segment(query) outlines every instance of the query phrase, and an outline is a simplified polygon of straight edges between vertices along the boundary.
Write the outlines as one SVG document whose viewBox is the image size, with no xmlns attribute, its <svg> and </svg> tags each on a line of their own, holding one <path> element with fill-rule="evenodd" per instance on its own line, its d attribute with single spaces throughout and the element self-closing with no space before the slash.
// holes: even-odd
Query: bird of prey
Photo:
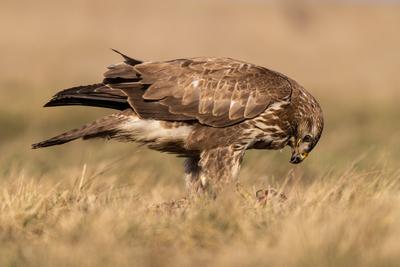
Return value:
<svg viewBox="0 0 400 267">
<path fill-rule="evenodd" d="M 247 149 L 281 149 L 289 145 L 292 150 L 290 162 L 296 164 L 302 162 L 319 141 L 323 128 L 323 117 L 321 108 L 313 96 L 295 81 L 282 74 L 260 66 L 229 58 L 200 57 L 154 62 L 142 62 L 114 50 L 124 58 L 123 62 L 109 66 L 102 82 L 90 85 L 75 87 L 58 92 L 44 107 L 72 105 L 94 106 L 114 109 L 118 112 L 34 145 L 33 149 L 61 144 L 77 139 L 103 138 L 137 142 L 146 145 L 151 149 L 174 154 L 186 158 L 184 166 L 187 184 L 191 192 L 216 192 L 231 182 L 236 180 L 244 154 Z"/>
</svg>

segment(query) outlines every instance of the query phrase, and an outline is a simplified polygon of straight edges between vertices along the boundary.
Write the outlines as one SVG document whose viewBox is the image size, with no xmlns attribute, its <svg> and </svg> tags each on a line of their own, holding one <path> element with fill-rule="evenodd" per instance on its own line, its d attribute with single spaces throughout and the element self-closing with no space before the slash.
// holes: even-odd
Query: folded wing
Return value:
<svg viewBox="0 0 400 267">
<path fill-rule="evenodd" d="M 143 62 L 131 58 L 116 51 L 124 57 L 124 62 L 109 66 L 102 83 L 92 85 L 76 87 L 60 91 L 44 106 L 80 105 L 104 107 L 122 110 L 132 108 L 140 118 L 173 121 L 196 121 L 202 124 L 214 127 L 225 127 L 258 116 L 274 103 L 290 100 L 292 90 L 290 82 L 286 76 L 259 66 L 228 58 L 202 58 L 182 59 L 160 62 Z"/>
<path fill-rule="evenodd" d="M 289 100 L 291 95 L 291 86 L 287 78 L 283 75 L 267 69 L 243 62 L 227 58 L 195 58 L 191 59 L 180 59 L 162 62 L 148 62 L 137 64 L 122 63 L 110 66 L 105 75 L 104 83 L 113 90 L 118 89 L 126 94 L 128 102 L 140 117 L 147 119 L 170 120 L 194 120 L 206 125 L 217 127 L 225 127 L 247 119 L 253 118 L 265 111 L 268 106 L 276 102 Z"/>
</svg>

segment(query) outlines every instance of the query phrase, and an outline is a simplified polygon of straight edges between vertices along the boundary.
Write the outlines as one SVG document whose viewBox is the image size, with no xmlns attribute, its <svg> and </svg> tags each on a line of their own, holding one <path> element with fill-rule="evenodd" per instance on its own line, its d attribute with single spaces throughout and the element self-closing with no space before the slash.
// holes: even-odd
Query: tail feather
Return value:
<svg viewBox="0 0 400 267">
<path fill-rule="evenodd" d="M 110 108 L 120 110 L 124 110 L 129 108 L 129 104 L 127 100 L 127 96 L 119 90 L 115 90 L 110 88 L 102 83 L 90 85 L 80 86 L 71 88 L 61 91 L 55 95 L 53 97 L 49 102 L 44 105 L 44 107 L 64 106 L 71 105 L 77 105 L 90 106 Z"/>
<path fill-rule="evenodd" d="M 130 118 L 134 113 L 129 109 L 122 112 L 110 115 L 97 120 L 91 123 L 89 123 L 80 128 L 74 129 L 49 139 L 32 145 L 33 149 L 63 144 L 80 138 L 86 139 L 95 138 L 111 138 L 119 134 L 119 125 Z"/>
</svg>

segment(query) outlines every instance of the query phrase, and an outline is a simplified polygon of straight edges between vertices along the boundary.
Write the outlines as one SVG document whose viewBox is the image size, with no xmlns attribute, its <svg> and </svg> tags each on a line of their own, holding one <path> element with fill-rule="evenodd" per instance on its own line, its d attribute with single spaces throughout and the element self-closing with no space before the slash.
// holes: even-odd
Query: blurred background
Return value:
<svg viewBox="0 0 400 267">
<path fill-rule="evenodd" d="M 15 175 L 29 176 L 33 179 L 57 181 L 66 176 L 78 174 L 85 163 L 89 172 L 107 172 L 104 179 L 113 178 L 122 183 L 139 183 L 142 188 L 151 190 L 156 184 L 173 190 L 165 190 L 166 197 L 173 197 L 183 192 L 181 160 L 136 146 L 102 141 L 77 142 L 40 150 L 31 150 L 30 145 L 113 111 L 86 107 L 41 108 L 43 104 L 59 90 L 74 86 L 95 83 L 101 80 L 105 67 L 122 59 L 109 49 L 115 48 L 135 58 L 146 60 L 164 60 L 184 57 L 211 56 L 231 57 L 258 64 L 283 73 L 295 79 L 312 93 L 319 101 L 324 111 L 326 127 L 319 145 L 304 163 L 295 167 L 288 163 L 290 155 L 286 149 L 281 153 L 274 151 L 252 151 L 247 154 L 241 180 L 249 185 L 269 184 L 291 171 L 299 172 L 306 181 L 329 171 L 342 170 L 355 162 L 362 168 L 370 166 L 389 166 L 396 168 L 400 162 L 400 108 L 399 104 L 400 94 L 400 6 L 394 1 L 312 1 L 214 0 L 128 1 L 80 0 L 60 1 L 40 0 L 34 1 L 0 0 L 0 176 L 3 180 L 14 179 Z"/>
</svg>

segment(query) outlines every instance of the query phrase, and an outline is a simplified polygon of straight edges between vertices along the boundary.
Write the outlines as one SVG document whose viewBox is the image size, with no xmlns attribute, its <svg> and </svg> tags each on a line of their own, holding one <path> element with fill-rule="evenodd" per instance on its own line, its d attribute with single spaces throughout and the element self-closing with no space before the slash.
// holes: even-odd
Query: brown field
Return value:
<svg viewBox="0 0 400 267">
<path fill-rule="evenodd" d="M 41 1 L 0 0 L 0 266 L 336 266 L 366 266 L 395 267 L 400 265 L 400 33 L 400 4 L 375 4 L 293 1 L 234 0 L 202 1 L 105 1 L 101 0 Z M 324 111 L 326 126 L 322 139 L 306 161 L 298 166 L 288 164 L 290 151 L 250 151 L 247 155 L 241 173 L 242 195 L 231 189 L 214 201 L 200 200 L 183 209 L 155 208 L 155 204 L 182 198 L 185 194 L 181 165 L 182 160 L 129 144 L 101 141 L 79 141 L 63 146 L 31 151 L 30 144 L 111 112 L 94 108 L 73 107 L 46 109 L 40 108 L 57 90 L 77 85 L 94 83 L 100 79 L 105 66 L 121 59 L 108 48 L 115 48 L 146 61 L 198 56 L 227 56 L 259 64 L 284 73 L 300 82 L 318 99 Z M 254 191 L 270 185 L 282 190 L 289 199 L 283 204 L 273 200 L 263 208 L 254 202 Z"/>
</svg>

